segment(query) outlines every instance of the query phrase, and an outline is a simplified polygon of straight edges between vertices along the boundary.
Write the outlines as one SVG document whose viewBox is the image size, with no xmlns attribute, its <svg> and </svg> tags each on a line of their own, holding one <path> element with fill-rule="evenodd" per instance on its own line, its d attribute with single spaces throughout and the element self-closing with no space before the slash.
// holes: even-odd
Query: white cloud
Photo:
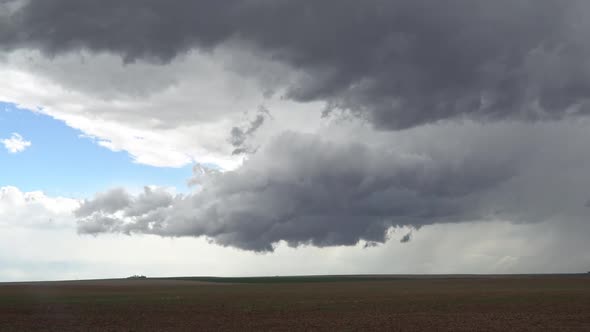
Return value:
<svg viewBox="0 0 590 332">
<path fill-rule="evenodd" d="M 78 200 L 64 197 L 48 197 L 41 191 L 24 192 L 13 186 L 0 187 L 0 228 L 15 227 L 49 228 L 71 226 L 73 222 L 71 211 L 79 207 L 80 203 Z"/>
<path fill-rule="evenodd" d="M 125 65 L 119 56 L 108 54 L 94 54 L 83 51 L 69 53 L 48 58 L 36 51 L 20 50 L 0 54 L 0 78 L 0 101 L 11 102 L 22 108 L 46 114 L 96 139 L 97 144 L 114 151 L 127 151 L 136 163 L 162 167 L 178 167 L 196 162 L 216 164 L 225 169 L 234 169 L 240 165 L 243 157 L 231 155 L 234 148 L 229 141 L 231 128 L 250 122 L 261 105 L 269 109 L 274 120 L 266 122 L 257 132 L 257 136 L 266 137 L 271 133 L 286 129 L 300 128 L 304 131 L 313 130 L 321 125 L 320 115 L 324 104 L 318 103 L 303 104 L 281 99 L 279 93 L 271 98 L 264 92 L 281 85 L 276 82 L 290 76 L 282 72 L 280 66 L 266 61 L 264 67 L 268 77 L 264 82 L 245 73 L 236 73 L 236 69 L 227 67 L 237 61 L 248 61 L 253 66 L 262 61 L 246 54 L 238 56 L 221 48 L 212 53 L 190 52 L 165 65 L 151 63 L 139 60 Z"/>
<path fill-rule="evenodd" d="M 25 140 L 21 135 L 17 133 L 13 133 L 10 138 L 8 138 L 0 140 L 0 141 L 5 147 L 9 153 L 17 153 L 22 152 L 32 145 L 33 144 L 29 141 Z"/>
</svg>

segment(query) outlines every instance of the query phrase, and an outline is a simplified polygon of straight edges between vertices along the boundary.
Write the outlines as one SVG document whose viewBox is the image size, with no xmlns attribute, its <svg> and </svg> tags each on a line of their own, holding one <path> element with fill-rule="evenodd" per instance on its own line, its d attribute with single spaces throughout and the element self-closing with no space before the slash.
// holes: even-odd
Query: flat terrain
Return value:
<svg viewBox="0 0 590 332">
<path fill-rule="evenodd" d="M 560 275 L 522 276 L 358 276 L 231 278 L 196 277 L 135 280 L 109 280 L 21 283 L 0 283 L 0 331 L 178 331 L 271 330 L 275 331 L 308 330 L 364 331 L 371 330 L 408 331 L 590 331 L 590 275 Z"/>
</svg>

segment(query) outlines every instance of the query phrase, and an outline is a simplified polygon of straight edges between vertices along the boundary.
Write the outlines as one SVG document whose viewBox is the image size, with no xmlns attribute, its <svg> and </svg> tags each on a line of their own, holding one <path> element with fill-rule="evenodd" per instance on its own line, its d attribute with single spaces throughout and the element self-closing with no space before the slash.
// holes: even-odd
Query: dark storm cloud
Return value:
<svg viewBox="0 0 590 332">
<path fill-rule="evenodd" d="M 202 190 L 195 194 L 154 200 L 167 202 L 147 208 L 134 208 L 140 200 L 151 201 L 152 192 L 146 192 L 138 198 L 126 199 L 127 204 L 114 212 L 109 204 L 104 210 L 97 206 L 105 201 L 104 194 L 82 205 L 78 229 L 83 233 L 112 232 L 135 233 L 148 233 L 166 236 L 206 236 L 218 244 L 256 251 L 270 251 L 276 242 L 285 241 L 292 246 L 307 244 L 316 246 L 353 245 L 362 240 L 372 243 L 386 242 L 389 228 L 396 225 L 410 225 L 415 227 L 440 222 L 458 222 L 485 218 L 480 209 L 481 194 L 512 177 L 515 171 L 510 164 L 501 164 L 482 155 L 471 155 L 460 161 L 454 159 L 400 154 L 386 149 L 376 149 L 360 144 L 342 144 L 326 141 L 314 136 L 289 133 L 279 137 L 263 150 L 255 154 L 239 170 L 223 173 L 211 173 L 202 180 Z"/>
<path fill-rule="evenodd" d="M 238 170 L 222 172 L 200 165 L 195 166 L 191 183 L 198 184 L 194 193 L 174 196 L 162 190 L 147 190 L 139 196 L 116 191 L 99 195 L 83 204 L 77 214 L 80 232 L 93 234 L 106 232 L 145 233 L 166 236 L 204 236 L 218 244 L 256 251 L 269 251 L 277 242 L 284 241 L 291 246 L 306 245 L 320 246 L 353 245 L 361 241 L 370 246 L 386 241 L 391 227 L 407 226 L 414 230 L 430 224 L 494 220 L 522 223 L 557 222 L 565 229 L 576 224 L 587 223 L 590 211 L 584 204 L 590 185 L 587 166 L 590 162 L 590 151 L 587 147 L 590 124 L 590 119 L 578 122 L 565 121 L 531 124 L 519 122 L 484 124 L 471 122 L 419 127 L 409 131 L 364 134 L 360 132 L 348 141 L 337 135 L 320 135 L 285 133 L 274 138 L 249 157 Z"/>
<path fill-rule="evenodd" d="M 229 41 L 243 41 L 261 55 L 283 62 L 304 75 L 286 87 L 286 96 L 299 101 L 326 101 L 329 109 L 342 108 L 365 117 L 380 128 L 399 129 L 439 120 L 466 116 L 479 119 L 554 119 L 569 115 L 580 115 L 589 113 L 590 80 L 589 47 L 587 36 L 590 5 L 586 1 L 538 0 L 393 0 L 277 0 L 210 0 L 188 1 L 132 0 L 29 0 L 19 11 L 0 17 L 0 44 L 2 48 L 33 47 L 52 54 L 80 48 L 118 53 L 127 61 L 138 59 L 169 61 L 190 48 L 210 49 Z"/>
</svg>

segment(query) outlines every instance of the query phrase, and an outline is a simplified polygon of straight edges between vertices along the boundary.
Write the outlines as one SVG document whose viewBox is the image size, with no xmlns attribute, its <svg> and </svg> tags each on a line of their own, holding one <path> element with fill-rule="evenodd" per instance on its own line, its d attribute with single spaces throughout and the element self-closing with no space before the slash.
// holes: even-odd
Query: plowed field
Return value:
<svg viewBox="0 0 590 332">
<path fill-rule="evenodd" d="M 590 331 L 590 275 L 552 275 L 548 276 L 395 276 L 252 278 L 219 279 L 209 278 L 80 281 L 31 283 L 0 283 L 0 331 L 262 331 L 266 330 L 279 331 L 304 330 L 323 331 L 361 331 L 376 330 L 399 331 Z"/>
</svg>

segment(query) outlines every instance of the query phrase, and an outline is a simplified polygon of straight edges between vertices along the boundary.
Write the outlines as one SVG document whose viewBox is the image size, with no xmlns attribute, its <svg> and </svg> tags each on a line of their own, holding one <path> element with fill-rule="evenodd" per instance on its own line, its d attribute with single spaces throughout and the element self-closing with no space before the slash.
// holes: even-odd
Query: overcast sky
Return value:
<svg viewBox="0 0 590 332">
<path fill-rule="evenodd" d="M 195 1 L 123 0 L 0 0 L 0 281 L 17 280 L 122 277 L 132 274 L 163 275 L 267 275 L 373 273 L 499 273 L 584 272 L 590 269 L 590 81 L 590 3 L 583 0 L 365 0 L 199 0 Z"/>
</svg>

